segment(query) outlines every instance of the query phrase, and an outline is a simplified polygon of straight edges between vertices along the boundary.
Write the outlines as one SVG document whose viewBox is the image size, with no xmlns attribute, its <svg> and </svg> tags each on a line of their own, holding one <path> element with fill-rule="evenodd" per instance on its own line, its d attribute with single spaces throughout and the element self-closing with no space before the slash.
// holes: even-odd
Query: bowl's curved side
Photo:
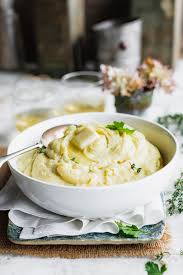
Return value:
<svg viewBox="0 0 183 275">
<path fill-rule="evenodd" d="M 76 188 L 64 188 L 64 186 L 59 186 L 37 182 L 33 179 L 22 176 L 13 169 L 12 172 L 17 184 L 24 194 L 34 202 L 40 206 L 52 212 L 68 216 L 75 217 L 98 218 L 113 217 L 120 213 L 133 208 L 139 205 L 143 205 L 150 202 L 155 196 L 159 195 L 161 191 L 165 189 L 170 179 L 171 174 L 174 169 L 174 160 L 170 167 L 162 173 L 156 174 L 129 185 L 125 184 L 118 185 L 113 188 L 102 188 L 98 187 L 97 189 L 87 188 L 80 189 Z"/>
</svg>

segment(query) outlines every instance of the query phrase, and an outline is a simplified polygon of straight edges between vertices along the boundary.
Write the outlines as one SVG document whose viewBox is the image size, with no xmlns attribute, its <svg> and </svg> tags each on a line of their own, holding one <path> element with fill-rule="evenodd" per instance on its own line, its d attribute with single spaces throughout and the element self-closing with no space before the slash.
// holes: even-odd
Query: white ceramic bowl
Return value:
<svg viewBox="0 0 183 275">
<path fill-rule="evenodd" d="M 96 121 L 100 123 L 106 124 L 113 121 L 123 121 L 138 130 L 145 134 L 148 140 L 158 147 L 164 159 L 166 165 L 160 170 L 152 175 L 137 181 L 129 182 L 124 184 L 104 187 L 83 187 L 65 186 L 55 183 L 51 184 L 26 176 L 17 170 L 16 159 L 11 160 L 9 164 L 13 175 L 17 184 L 26 196 L 36 203 L 44 208 L 56 213 L 74 217 L 78 217 L 83 216 L 89 218 L 96 218 L 111 217 L 127 209 L 150 202 L 154 195 L 158 194 L 165 189 L 176 166 L 176 158 L 178 154 L 178 146 L 175 138 L 169 131 L 155 123 L 150 122 L 134 116 L 124 114 L 92 113 L 69 115 L 51 119 L 38 124 L 28 129 L 16 136 L 9 146 L 8 153 L 18 150 L 38 142 L 42 133 L 48 128 L 62 124 L 73 123 L 78 124 Z"/>
</svg>

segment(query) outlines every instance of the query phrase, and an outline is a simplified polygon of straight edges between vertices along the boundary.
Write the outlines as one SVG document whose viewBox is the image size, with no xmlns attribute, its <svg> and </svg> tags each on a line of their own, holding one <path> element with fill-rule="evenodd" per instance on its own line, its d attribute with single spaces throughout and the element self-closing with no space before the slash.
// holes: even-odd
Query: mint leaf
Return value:
<svg viewBox="0 0 183 275">
<path fill-rule="evenodd" d="M 122 122 L 114 121 L 113 124 L 110 124 L 105 127 L 111 130 L 115 130 L 119 132 L 121 135 L 121 133 L 125 133 L 129 135 L 133 134 L 135 130 L 134 129 L 130 129 L 126 127 L 125 128 L 125 123 L 121 121 Z"/>
<path fill-rule="evenodd" d="M 117 225 L 119 229 L 119 233 L 117 233 L 123 237 L 130 238 L 138 238 L 140 234 L 147 234 L 148 232 L 138 228 L 137 226 L 133 225 L 128 225 L 124 224 L 121 222 L 116 222 Z"/>
<path fill-rule="evenodd" d="M 148 275 L 161 275 L 165 272 L 167 271 L 167 266 L 164 264 L 160 266 L 157 263 L 151 262 L 150 261 L 146 263 L 145 266 L 145 270 L 146 270 Z"/>
</svg>

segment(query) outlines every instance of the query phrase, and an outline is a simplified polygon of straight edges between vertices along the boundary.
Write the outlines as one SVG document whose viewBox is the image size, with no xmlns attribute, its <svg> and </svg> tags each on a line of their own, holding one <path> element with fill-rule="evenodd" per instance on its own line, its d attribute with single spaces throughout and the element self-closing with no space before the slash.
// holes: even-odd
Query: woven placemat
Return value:
<svg viewBox="0 0 183 275">
<path fill-rule="evenodd" d="M 3 254 L 26 255 L 32 256 L 43 257 L 56 257 L 72 259 L 81 258 L 88 258 L 111 257 L 118 257 L 122 256 L 133 257 L 154 256 L 162 252 L 167 251 L 170 241 L 170 234 L 166 231 L 163 236 L 161 240 L 154 242 L 146 244 L 119 245 L 77 245 L 79 246 L 71 245 L 46 245 L 42 246 L 28 245 L 19 245 L 11 243 L 7 238 L 7 232 L 8 217 L 7 212 L 0 211 L 0 253 Z M 10 174 L 8 169 L 5 165 L 4 167 L 0 169 L 0 190 L 4 184 Z"/>
<path fill-rule="evenodd" d="M 7 238 L 7 234 L 6 234 L 8 219 L 7 212 L 0 212 L 0 254 L 6 254 L 25 255 L 41 257 L 57 257 L 70 259 L 83 258 L 88 258 L 111 257 L 117 257 L 124 256 L 133 257 L 154 256 L 162 252 L 167 251 L 170 239 L 170 235 L 166 232 L 163 236 L 161 240 L 152 243 L 146 244 L 120 245 L 81 245 L 77 246 L 67 245 L 46 245 L 42 246 L 24 245 L 17 245 L 10 242 Z"/>
</svg>

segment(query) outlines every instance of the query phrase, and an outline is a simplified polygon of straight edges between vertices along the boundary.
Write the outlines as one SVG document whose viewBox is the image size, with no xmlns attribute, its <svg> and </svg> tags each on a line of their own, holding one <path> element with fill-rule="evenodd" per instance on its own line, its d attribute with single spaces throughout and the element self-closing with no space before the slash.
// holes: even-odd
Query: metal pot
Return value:
<svg viewBox="0 0 183 275">
<path fill-rule="evenodd" d="M 101 22 L 93 26 L 93 31 L 95 32 L 97 49 L 97 59 L 100 65 L 101 63 L 124 68 L 133 71 L 137 68 L 140 62 L 141 58 L 141 48 L 142 26 L 142 21 L 138 18 L 134 18 L 128 21 L 114 20 L 109 20 Z"/>
</svg>

